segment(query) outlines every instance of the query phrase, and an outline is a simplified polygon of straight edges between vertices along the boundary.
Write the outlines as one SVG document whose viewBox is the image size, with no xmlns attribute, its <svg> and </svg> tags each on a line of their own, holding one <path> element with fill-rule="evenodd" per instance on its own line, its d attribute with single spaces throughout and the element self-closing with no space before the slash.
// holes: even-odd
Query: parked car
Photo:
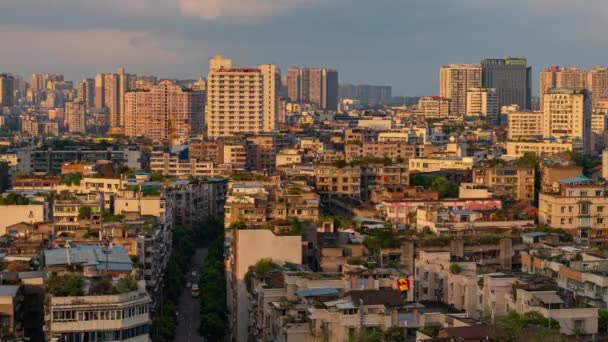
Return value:
<svg viewBox="0 0 608 342">
<path fill-rule="evenodd" d="M 199 288 L 197 284 L 192 284 L 191 289 L 191 296 L 197 298 L 195 297 L 199 297 Z"/>
</svg>

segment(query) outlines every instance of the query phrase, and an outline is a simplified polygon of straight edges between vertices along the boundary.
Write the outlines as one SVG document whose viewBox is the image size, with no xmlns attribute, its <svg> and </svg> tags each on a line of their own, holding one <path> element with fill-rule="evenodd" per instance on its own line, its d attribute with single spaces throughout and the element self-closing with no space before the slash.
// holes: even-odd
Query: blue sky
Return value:
<svg viewBox="0 0 608 342">
<path fill-rule="evenodd" d="M 77 80 L 124 66 L 128 72 L 166 77 L 194 78 L 207 73 L 208 59 L 218 53 L 229 56 L 239 65 L 274 63 L 283 68 L 294 65 L 335 67 L 340 71 L 340 83 L 388 84 L 393 86 L 395 95 L 435 95 L 438 91 L 438 67 L 443 64 L 479 61 L 482 57 L 523 56 L 528 58 L 537 79 L 541 67 L 552 65 L 570 65 L 584 67 L 608 64 L 608 40 L 603 23 L 608 14 L 608 2 L 603 0 L 285 0 L 0 0 L 0 70 L 28 76 L 33 72 L 62 72 L 70 79 Z"/>
</svg>

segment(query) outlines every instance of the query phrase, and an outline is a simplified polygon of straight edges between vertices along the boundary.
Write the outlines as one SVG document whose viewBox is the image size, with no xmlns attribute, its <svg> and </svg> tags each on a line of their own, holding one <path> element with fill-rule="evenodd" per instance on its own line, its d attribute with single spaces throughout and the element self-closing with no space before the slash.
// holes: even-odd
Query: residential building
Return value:
<svg viewBox="0 0 608 342">
<path fill-rule="evenodd" d="M 594 107 L 598 102 L 608 100 L 608 68 L 604 67 L 595 67 L 587 72 L 586 87 L 587 90 L 592 93 L 592 98 Z"/>
<path fill-rule="evenodd" d="M 582 142 L 578 141 L 568 142 L 569 141 L 549 140 L 545 140 L 543 141 L 508 141 L 506 144 L 507 156 L 512 157 L 521 157 L 525 155 L 525 153 L 533 153 L 539 156 L 550 154 L 556 154 L 556 153 L 572 151 L 581 153 L 584 151 Z"/>
<path fill-rule="evenodd" d="M 535 140 L 542 139 L 543 135 L 543 130 L 542 126 L 543 122 L 543 112 L 521 112 L 517 111 L 508 113 L 508 139 L 511 140 L 516 141 Z"/>
<path fill-rule="evenodd" d="M 541 192 L 539 196 L 539 223 L 555 228 L 561 228 L 573 235 L 587 241 L 592 241 L 596 239 L 606 239 L 608 228 L 608 220 L 606 213 L 608 206 L 608 196 L 605 191 L 606 183 L 594 181 L 581 175 L 573 178 L 563 179 L 556 182 L 550 192 Z"/>
<path fill-rule="evenodd" d="M 586 89 L 587 73 L 585 70 L 580 70 L 576 68 L 561 68 L 558 66 L 552 66 L 543 70 L 540 75 L 540 108 L 542 112 L 544 109 L 544 95 L 553 89 L 567 88 L 570 89 Z"/>
<path fill-rule="evenodd" d="M 217 164 L 212 161 L 200 161 L 196 159 L 182 159 L 177 155 L 161 151 L 152 151 L 150 158 L 150 170 L 162 174 L 163 176 L 174 177 L 182 179 L 187 179 L 190 177 L 219 177 L 223 176 L 228 177 L 234 171 L 239 169 L 237 168 L 233 168 L 231 164 Z"/>
<path fill-rule="evenodd" d="M 606 149 L 608 142 L 608 116 L 604 113 L 600 113 L 592 112 L 592 119 L 591 126 L 592 134 L 591 151 L 597 153 Z"/>
<path fill-rule="evenodd" d="M 583 173 L 583 168 L 575 163 L 571 158 L 560 155 L 549 155 L 541 159 L 539 167 L 540 177 L 541 182 L 540 187 L 540 191 L 546 193 L 552 191 L 556 183 L 564 179 L 575 178 Z"/>
<path fill-rule="evenodd" d="M 448 99 L 437 96 L 429 96 L 425 97 L 421 97 L 418 101 L 417 108 L 412 112 L 418 117 L 422 117 L 426 119 L 443 119 L 447 118 L 450 114 L 450 100 Z"/>
<path fill-rule="evenodd" d="M 410 158 L 408 161 L 408 169 L 411 173 L 413 171 L 424 172 L 429 172 L 445 170 L 469 170 L 474 166 L 475 162 L 474 157 L 441 157 L 439 158 Z"/>
<path fill-rule="evenodd" d="M 387 157 L 394 161 L 400 160 L 403 161 L 409 158 L 412 158 L 416 156 L 416 145 L 401 141 L 385 141 L 381 142 L 365 141 L 363 142 L 355 140 L 346 142 L 344 149 L 346 161 L 350 162 L 354 160 L 361 159 L 368 157 L 380 157 L 378 158 Z"/>
<path fill-rule="evenodd" d="M 67 130 L 71 133 L 86 133 L 85 121 L 86 103 L 84 102 L 76 102 L 70 101 L 65 103 L 65 117 L 66 115 L 65 125 L 67 126 Z"/>
<path fill-rule="evenodd" d="M 0 337 L 9 334 L 13 334 L 14 337 L 24 332 L 23 321 L 23 316 L 26 312 L 23 302 L 25 298 L 23 288 L 19 285 L 0 285 L 0 327 L 2 328 L 2 332 L 0 332 Z"/>
<path fill-rule="evenodd" d="M 316 190 L 321 194 L 339 194 L 356 198 L 360 198 L 361 194 L 361 166 L 346 166 L 341 168 L 331 165 L 318 165 L 315 169 Z"/>
<path fill-rule="evenodd" d="M 288 262 L 302 264 L 302 236 L 278 236 L 269 229 L 245 229 L 243 230 L 235 230 L 229 247 L 226 262 L 227 267 L 226 274 L 228 293 L 228 304 L 231 315 L 229 323 L 232 341 L 245 341 L 249 334 L 250 318 L 249 307 L 247 300 L 249 295 L 245 281 L 245 275 L 256 262 L 263 258 L 271 258 L 275 263 Z"/>
<path fill-rule="evenodd" d="M 319 109 L 337 111 L 338 103 L 338 73 L 336 70 L 324 68 L 305 68 L 293 67 L 288 70 L 287 78 L 288 96 L 291 102 L 297 102 L 312 103 Z"/>
<path fill-rule="evenodd" d="M 65 273 L 72 269 L 78 269 L 75 274 L 85 278 L 90 284 L 86 290 L 83 286 L 81 291 L 84 295 L 67 296 L 60 292 L 49 291 L 46 297 L 45 310 L 45 334 L 49 340 L 53 339 L 74 341 L 113 340 L 140 342 L 149 341 L 150 313 L 151 300 L 145 288 L 143 281 L 136 282 L 135 286 L 117 294 L 107 294 L 97 290 L 95 283 L 101 281 L 101 276 L 105 274 L 112 277 L 109 286 L 113 287 L 122 278 L 130 275 L 132 268 L 132 263 L 124 249 L 115 247 L 104 254 L 99 246 L 80 246 L 76 248 L 44 250 L 45 270 L 49 272 L 56 272 Z M 59 287 L 65 284 L 54 284 Z"/>
<path fill-rule="evenodd" d="M 513 164 L 500 164 L 493 166 L 482 163 L 473 167 L 473 183 L 485 186 L 493 192 L 494 196 L 501 198 L 508 198 L 518 201 L 533 202 L 535 193 L 535 171 L 533 167 L 525 166 L 520 166 Z"/>
<path fill-rule="evenodd" d="M 522 109 L 527 110 L 531 110 L 532 82 L 532 68 L 527 66 L 527 60 L 523 58 L 516 58 L 509 57 L 502 59 L 484 59 L 481 61 L 482 73 L 482 87 L 496 89 L 499 102 L 499 107 L 516 104 Z"/>
<path fill-rule="evenodd" d="M 588 91 L 578 89 L 562 89 L 549 90 L 543 97 L 544 108 L 543 119 L 543 137 L 548 138 L 565 139 L 573 141 L 577 140 L 582 142 L 584 151 L 588 153 L 591 147 L 591 127 L 592 115 L 591 96 Z"/>
<path fill-rule="evenodd" d="M 277 128 L 278 107 L 278 89 L 280 76 L 279 71 L 275 65 L 267 64 L 252 68 L 237 68 L 232 66 L 232 61 L 216 55 L 210 62 L 210 69 L 208 79 L 208 97 L 205 122 L 207 126 L 207 135 L 212 138 L 228 137 L 241 133 L 251 133 L 272 132 Z"/>
<path fill-rule="evenodd" d="M 124 165 L 130 168 L 136 169 L 140 169 L 142 164 L 141 156 L 141 152 L 128 147 L 121 150 L 110 148 L 106 150 L 94 150 L 79 146 L 73 149 L 57 150 L 50 148 L 46 150 L 29 149 L 25 149 L 17 151 L 17 156 L 18 160 L 17 167 L 17 171 L 26 173 L 37 172 L 43 172 L 55 174 L 60 174 L 62 165 L 68 162 L 95 162 L 99 160 L 105 160 L 110 161 L 118 165 Z"/>
<path fill-rule="evenodd" d="M 467 90 L 466 101 L 466 115 L 469 116 L 482 117 L 488 120 L 489 123 L 498 125 L 500 110 L 498 94 L 494 88 L 470 88 Z"/>
<path fill-rule="evenodd" d="M 469 64 L 452 64 L 443 66 L 440 68 L 440 97 L 451 100 L 450 112 L 454 114 L 462 116 L 467 113 L 466 103 L 467 99 L 467 90 L 471 88 L 480 88 L 482 85 L 482 70 L 481 65 Z"/>
<path fill-rule="evenodd" d="M 136 91 L 125 93 L 125 132 L 127 136 L 132 137 L 144 136 L 150 138 L 155 144 L 172 144 L 185 141 L 191 135 L 203 132 L 205 93 L 183 89 L 173 81 L 162 80 L 148 91 Z"/>
</svg>

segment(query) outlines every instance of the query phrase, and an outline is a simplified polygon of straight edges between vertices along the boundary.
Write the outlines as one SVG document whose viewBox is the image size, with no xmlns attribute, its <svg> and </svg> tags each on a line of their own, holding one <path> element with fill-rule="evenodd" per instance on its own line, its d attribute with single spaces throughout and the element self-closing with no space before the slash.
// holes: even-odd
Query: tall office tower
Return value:
<svg viewBox="0 0 608 342">
<path fill-rule="evenodd" d="M 105 106 L 105 85 L 104 81 L 105 79 L 103 74 L 97 74 L 95 80 L 95 88 L 94 107 L 97 109 L 103 109 Z"/>
<path fill-rule="evenodd" d="M 86 133 L 85 122 L 85 113 L 86 109 L 85 106 L 85 102 L 81 101 L 70 101 L 65 103 L 65 122 L 67 129 L 70 133 Z"/>
<path fill-rule="evenodd" d="M 519 105 L 519 109 L 530 110 L 532 106 L 531 101 L 531 67 L 527 67 L 527 60 L 523 58 L 514 58 L 508 57 L 503 59 L 484 59 L 481 61 L 482 71 L 482 87 L 487 88 L 495 88 L 498 95 L 499 103 L 499 107 L 515 104 Z"/>
<path fill-rule="evenodd" d="M 338 73 L 335 69 L 319 68 L 301 68 L 293 67 L 288 70 L 287 80 L 288 96 L 291 102 L 302 102 L 316 104 L 319 109 L 337 110 L 338 100 Z"/>
<path fill-rule="evenodd" d="M 171 144 L 184 141 L 192 134 L 202 133 L 204 126 L 205 93 L 200 91 L 184 90 L 173 81 L 164 80 L 155 85 L 148 91 L 130 91 L 125 94 L 125 134 L 130 137 L 144 136 L 150 138 L 155 144 Z"/>
<path fill-rule="evenodd" d="M 587 89 L 591 92 L 594 109 L 600 101 L 608 100 L 608 68 L 604 67 L 596 67 L 589 71 L 588 70 L 586 83 Z"/>
<path fill-rule="evenodd" d="M 0 107 L 9 107 L 13 106 L 13 95 L 14 97 L 13 90 L 14 80 L 12 75 L 8 74 L 0 74 Z"/>
<path fill-rule="evenodd" d="M 550 89 L 543 97 L 543 136 L 546 138 L 563 138 L 571 140 L 580 140 L 586 153 L 590 152 L 591 142 L 591 136 L 592 110 L 591 97 L 588 91 L 584 89 L 575 89 L 561 88 L 559 89 Z"/>
<path fill-rule="evenodd" d="M 34 91 L 39 91 L 45 88 L 42 84 L 42 75 L 40 74 L 33 73 L 31 77 L 30 84 L 30 88 Z"/>
<path fill-rule="evenodd" d="M 541 72 L 540 79 L 540 90 L 541 102 L 542 100 L 542 96 L 547 93 L 551 89 L 558 89 L 562 88 L 579 89 L 586 88 L 586 81 L 587 75 L 586 71 L 575 68 L 561 68 L 558 66 L 554 66 L 545 69 Z"/>
<path fill-rule="evenodd" d="M 208 136 L 212 138 L 228 137 L 241 133 L 253 133 L 270 132 L 276 129 L 277 125 L 278 105 L 278 69 L 273 65 L 268 64 L 255 67 L 236 68 L 232 66 L 232 61 L 218 55 L 210 60 L 208 80 L 208 97 L 205 120 Z"/>
<path fill-rule="evenodd" d="M 86 109 L 91 109 L 95 107 L 95 79 L 86 78 L 83 82 L 87 83 L 86 84 L 86 91 L 87 95 L 85 99 Z"/>
<path fill-rule="evenodd" d="M 117 116 L 118 116 L 116 120 L 119 126 L 123 127 L 125 123 L 124 121 L 125 107 L 125 102 L 124 97 L 125 93 L 129 90 L 128 85 L 128 76 L 129 75 L 125 74 L 124 68 L 120 67 L 118 70 L 118 105 Z"/>
<path fill-rule="evenodd" d="M 117 74 L 104 74 L 104 105 L 107 109 L 110 116 L 110 127 L 118 127 L 125 126 L 121 122 L 119 112 L 119 100 L 120 96 L 119 91 L 119 78 Z"/>
<path fill-rule="evenodd" d="M 440 96 L 451 100 L 451 105 L 450 112 L 461 116 L 466 114 L 466 104 L 467 90 L 471 88 L 481 88 L 482 78 L 481 65 L 475 64 L 453 64 L 442 66 L 440 70 Z"/>
<path fill-rule="evenodd" d="M 495 125 L 498 124 L 500 112 L 499 99 L 496 89 L 492 88 L 470 88 L 467 92 L 467 102 L 466 107 L 467 109 L 466 116 L 478 116 L 487 118 L 488 122 Z"/>
</svg>

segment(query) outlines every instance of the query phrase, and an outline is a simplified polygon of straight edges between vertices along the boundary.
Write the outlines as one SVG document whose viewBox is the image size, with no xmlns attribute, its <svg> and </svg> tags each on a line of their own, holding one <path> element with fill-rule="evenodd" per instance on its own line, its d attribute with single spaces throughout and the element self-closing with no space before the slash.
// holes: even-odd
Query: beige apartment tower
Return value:
<svg viewBox="0 0 608 342">
<path fill-rule="evenodd" d="M 596 106 L 599 102 L 605 102 L 608 98 L 608 68 L 604 67 L 597 67 L 587 72 L 586 88 L 590 91 L 592 95 L 592 99 L 594 110 Z"/>
<path fill-rule="evenodd" d="M 84 101 L 71 101 L 65 103 L 65 120 L 67 128 L 70 133 L 86 133 L 85 118 L 86 105 Z"/>
<path fill-rule="evenodd" d="M 446 98 L 451 100 L 451 109 L 452 114 L 456 114 L 462 116 L 467 113 L 466 103 L 467 99 L 467 91 L 471 88 L 481 88 L 482 82 L 482 69 L 480 64 L 452 64 L 443 66 L 440 69 L 440 97 Z"/>
<path fill-rule="evenodd" d="M 266 64 L 255 67 L 245 67 L 241 68 L 233 67 L 231 60 L 218 55 L 211 59 L 208 80 L 208 98 L 205 120 L 207 127 L 207 133 L 210 138 L 229 137 L 237 134 L 271 132 L 277 128 L 278 105 L 278 88 L 280 84 L 280 76 L 278 68 L 271 64 Z"/>
<path fill-rule="evenodd" d="M 591 97 L 588 91 L 584 89 L 571 89 L 563 88 L 550 90 L 543 97 L 543 137 L 548 138 L 565 139 L 569 141 L 578 141 L 582 142 L 584 152 L 589 153 L 591 145 L 591 132 L 592 112 Z"/>
<path fill-rule="evenodd" d="M 419 100 L 416 109 L 412 112 L 418 117 L 423 117 L 426 119 L 440 119 L 447 118 L 450 114 L 450 100 L 437 96 L 428 96 L 426 97 L 421 97 Z"/>
</svg>

